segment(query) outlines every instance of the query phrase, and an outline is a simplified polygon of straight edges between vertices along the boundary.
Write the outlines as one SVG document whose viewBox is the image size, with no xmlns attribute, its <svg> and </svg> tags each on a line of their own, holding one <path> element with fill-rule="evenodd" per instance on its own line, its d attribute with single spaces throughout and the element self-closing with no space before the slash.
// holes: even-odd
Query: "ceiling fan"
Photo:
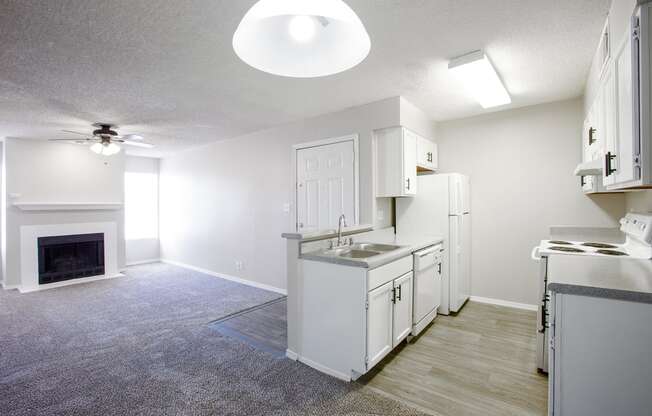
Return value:
<svg viewBox="0 0 652 416">
<path fill-rule="evenodd" d="M 86 136 L 84 139 L 49 139 L 49 141 L 59 141 L 70 142 L 78 144 L 91 144 L 90 149 L 95 153 L 108 156 L 118 153 L 121 149 L 120 144 L 144 148 L 152 148 L 153 145 L 142 141 L 143 137 L 136 134 L 130 134 L 121 136 L 116 132 L 117 126 L 106 123 L 94 123 L 92 126 L 98 128 L 92 132 L 92 138 L 87 134 L 69 130 L 62 130 L 63 132 Z"/>
</svg>

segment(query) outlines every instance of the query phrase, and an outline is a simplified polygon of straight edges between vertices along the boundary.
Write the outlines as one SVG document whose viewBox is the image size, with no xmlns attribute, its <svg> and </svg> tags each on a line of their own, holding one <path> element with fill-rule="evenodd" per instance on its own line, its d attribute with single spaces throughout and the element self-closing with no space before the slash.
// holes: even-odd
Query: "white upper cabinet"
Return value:
<svg viewBox="0 0 652 416">
<path fill-rule="evenodd" d="M 634 145 L 635 140 L 632 86 L 632 65 L 631 36 L 624 36 L 625 40 L 621 46 L 617 49 L 614 55 L 615 86 L 616 90 L 615 98 L 616 106 L 615 116 L 617 121 L 615 128 L 615 145 L 611 150 L 610 158 L 615 153 L 617 164 L 613 183 L 620 184 L 628 183 L 637 179 L 634 167 L 635 163 L 634 156 L 635 152 Z"/>
<path fill-rule="evenodd" d="M 376 197 L 397 197 L 414 196 L 417 192 L 416 176 L 418 171 L 433 171 L 437 165 L 437 154 L 436 145 L 432 142 L 403 127 L 393 127 L 380 130 L 374 132 L 376 148 Z"/>
<path fill-rule="evenodd" d="M 602 99 L 603 112 L 598 115 L 605 127 L 602 181 L 608 191 L 613 191 L 652 187 L 652 93 L 652 66 L 650 60 L 650 48 L 652 44 L 652 4 L 646 3 L 637 7 L 636 11 L 627 25 L 627 29 L 618 44 L 612 43 L 610 60 L 605 67 L 599 92 L 596 96 L 596 102 Z"/>
<path fill-rule="evenodd" d="M 412 134 L 416 136 L 417 144 L 417 171 L 435 171 L 437 168 L 437 145 L 431 141 L 422 137 L 416 135 L 408 130 L 409 134 Z"/>
<path fill-rule="evenodd" d="M 602 106 L 602 110 L 601 114 L 603 134 L 601 137 L 604 139 L 604 146 L 606 150 L 604 157 L 605 162 L 603 170 L 603 185 L 608 186 L 615 184 L 615 177 L 614 172 L 616 172 L 618 161 L 616 156 L 617 152 L 616 125 L 617 127 L 616 106 L 616 95 L 613 65 L 609 65 L 606 70 L 603 77 L 602 86 L 598 98 L 601 102 Z"/>
</svg>

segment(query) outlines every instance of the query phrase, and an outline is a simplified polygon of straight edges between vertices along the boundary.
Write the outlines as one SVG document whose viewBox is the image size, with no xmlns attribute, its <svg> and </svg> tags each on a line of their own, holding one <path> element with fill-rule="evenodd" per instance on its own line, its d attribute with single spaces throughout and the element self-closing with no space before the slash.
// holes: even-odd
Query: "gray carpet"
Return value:
<svg viewBox="0 0 652 416">
<path fill-rule="evenodd" d="M 280 359 L 210 329 L 209 322 L 243 309 L 275 299 L 280 295 L 167 265 L 154 264 L 129 268 L 127 277 L 72 286 L 29 294 L 0 290 L 0 415 L 364 415 L 421 415 L 417 411 L 369 391 L 355 383 L 344 383 L 288 359 Z"/>
</svg>

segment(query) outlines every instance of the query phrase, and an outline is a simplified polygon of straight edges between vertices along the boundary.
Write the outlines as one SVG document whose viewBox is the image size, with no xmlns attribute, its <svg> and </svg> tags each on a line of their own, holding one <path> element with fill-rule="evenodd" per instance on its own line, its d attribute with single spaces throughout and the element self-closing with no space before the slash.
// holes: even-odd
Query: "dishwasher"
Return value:
<svg viewBox="0 0 652 416">
<path fill-rule="evenodd" d="M 443 245 L 439 244 L 418 251 L 413 254 L 414 285 L 413 302 L 413 318 L 412 337 L 416 336 L 433 321 L 437 314 L 437 309 L 441 303 L 442 286 L 443 252 Z"/>
</svg>

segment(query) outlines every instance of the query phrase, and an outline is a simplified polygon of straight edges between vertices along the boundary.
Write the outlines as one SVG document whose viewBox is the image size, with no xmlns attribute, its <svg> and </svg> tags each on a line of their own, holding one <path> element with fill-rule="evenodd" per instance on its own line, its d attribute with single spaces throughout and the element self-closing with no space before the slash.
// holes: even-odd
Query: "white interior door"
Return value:
<svg viewBox="0 0 652 416">
<path fill-rule="evenodd" d="M 302 232 L 336 228 L 341 214 L 345 214 L 348 226 L 356 223 L 355 212 L 355 157 L 354 140 L 300 149 L 297 150 L 297 230 Z"/>
<path fill-rule="evenodd" d="M 392 350 L 392 346 L 393 333 L 392 329 L 393 311 L 393 289 L 394 281 L 391 281 L 367 293 L 368 294 L 367 325 L 367 369 L 371 368 L 386 356 Z"/>
</svg>

